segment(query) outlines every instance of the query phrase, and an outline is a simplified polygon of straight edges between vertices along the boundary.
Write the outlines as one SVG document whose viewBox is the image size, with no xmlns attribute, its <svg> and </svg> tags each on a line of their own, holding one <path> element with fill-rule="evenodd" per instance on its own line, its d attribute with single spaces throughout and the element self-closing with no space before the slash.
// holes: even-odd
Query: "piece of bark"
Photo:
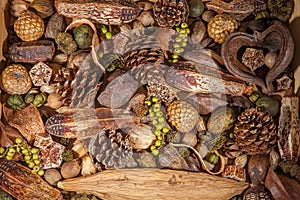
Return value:
<svg viewBox="0 0 300 200">
<path fill-rule="evenodd" d="M 8 34 L 7 31 L 5 21 L 5 10 L 7 6 L 7 2 L 8 2 L 7 0 L 4 0 L 0 1 L 0 27 L 3 27 L 1 28 L 0 41 L 0 62 L 3 61 L 7 60 L 6 59 L 3 54 L 3 51 L 4 43 L 6 39 Z"/>
<path fill-rule="evenodd" d="M 282 175 L 278 175 L 278 176 L 281 181 L 282 185 L 284 185 L 285 188 L 287 192 L 292 198 L 293 199 L 298 199 L 300 195 L 300 184 L 296 181 L 287 177 Z"/>
<path fill-rule="evenodd" d="M 291 200 L 293 199 L 286 190 L 284 186 L 277 175 L 273 170 L 270 166 L 265 182 L 265 185 L 266 187 L 271 193 L 274 198 L 274 199 L 279 200 Z"/>
<path fill-rule="evenodd" d="M 30 104 L 30 105 L 21 110 L 13 110 L 5 106 L 3 107 L 3 111 L 4 117 L 7 121 L 9 125 L 17 129 L 24 137 L 28 142 L 32 144 L 36 136 L 36 134 L 40 133 L 44 133 L 46 132 L 45 127 L 38 109 L 32 104 Z"/>
<path fill-rule="evenodd" d="M 149 200 L 154 199 L 186 199 L 227 200 L 236 195 L 239 194 L 248 187 L 248 183 L 240 182 L 203 173 L 161 169 L 150 169 L 134 168 L 136 169 L 106 170 L 91 176 L 76 178 L 58 182 L 58 187 L 66 191 L 74 191 L 81 193 L 94 194 L 94 195 L 107 200 L 114 199 L 112 200 L 125 199 L 131 200 L 135 199 L 139 200 L 145 198 Z"/>
</svg>

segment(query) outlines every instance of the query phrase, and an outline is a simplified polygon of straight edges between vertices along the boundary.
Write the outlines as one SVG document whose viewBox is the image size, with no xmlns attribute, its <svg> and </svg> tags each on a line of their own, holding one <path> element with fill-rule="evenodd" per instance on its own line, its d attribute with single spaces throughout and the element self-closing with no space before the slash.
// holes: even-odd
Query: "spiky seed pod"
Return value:
<svg viewBox="0 0 300 200">
<path fill-rule="evenodd" d="M 189 14 L 189 11 L 188 6 L 186 0 L 157 0 L 153 7 L 154 15 L 154 17 L 157 22 L 159 26 L 166 27 L 170 27 L 177 26 L 182 22 L 186 20 Z"/>
<path fill-rule="evenodd" d="M 223 42 L 227 35 L 228 35 L 233 32 L 238 28 L 238 24 L 237 20 L 229 15 L 225 14 L 219 14 L 211 18 L 208 24 L 208 28 L 207 29 L 209 37 L 211 37 L 216 42 L 220 44 L 223 43 Z"/>
<path fill-rule="evenodd" d="M 130 145 L 129 141 L 127 136 L 123 136 L 123 135 L 120 131 L 112 130 L 113 131 L 101 132 L 93 137 L 85 140 L 84 143 L 85 143 L 90 154 L 99 162 L 103 164 L 107 168 L 124 168 L 129 160 L 131 159 L 133 155 L 132 148 Z"/>
<path fill-rule="evenodd" d="M 70 55 L 76 51 L 77 49 L 77 44 L 73 38 L 71 34 L 63 32 L 59 32 L 61 33 L 58 33 L 55 39 L 55 41 L 57 45 L 59 50 L 60 50 L 64 53 L 68 55 Z"/>
<path fill-rule="evenodd" d="M 39 39 L 44 33 L 44 31 L 45 27 L 44 22 L 38 15 L 31 11 L 27 10 L 25 10 L 20 14 L 19 18 L 15 21 L 14 25 L 14 29 L 18 36 L 18 37 L 24 41 L 34 41 Z"/>
<path fill-rule="evenodd" d="M 190 104 L 186 102 L 176 100 L 171 103 L 168 107 L 166 116 L 168 120 L 168 122 L 178 130 L 182 132 L 188 132 L 192 130 L 198 121 L 199 120 L 199 116 L 197 110 Z"/>
<path fill-rule="evenodd" d="M 1 75 L 1 85 L 2 89 L 8 93 L 9 94 L 24 94 L 29 91 L 32 86 L 32 83 L 29 75 L 27 69 L 23 66 L 19 64 L 13 64 L 4 69 Z"/>
<path fill-rule="evenodd" d="M 271 149 L 276 143 L 277 139 L 276 134 L 277 136 L 276 129 L 276 124 L 271 115 L 267 112 L 263 112 L 256 108 L 248 108 L 238 116 L 238 121 L 235 125 L 233 132 L 234 132 L 235 142 L 241 149 L 244 152 L 249 155 L 252 155 L 262 153 L 268 153 Z"/>
</svg>

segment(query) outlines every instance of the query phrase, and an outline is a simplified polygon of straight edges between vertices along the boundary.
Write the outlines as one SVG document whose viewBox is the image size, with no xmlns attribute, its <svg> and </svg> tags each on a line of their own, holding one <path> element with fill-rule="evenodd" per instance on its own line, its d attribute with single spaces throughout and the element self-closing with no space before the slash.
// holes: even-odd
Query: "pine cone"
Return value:
<svg viewBox="0 0 300 200">
<path fill-rule="evenodd" d="M 154 17 L 157 22 L 159 26 L 165 27 L 169 27 L 178 26 L 179 24 L 187 19 L 189 12 L 188 6 L 186 0 L 158 0 L 154 5 L 153 9 L 154 13 Z"/>
<path fill-rule="evenodd" d="M 234 132 L 235 140 L 236 144 L 241 148 L 241 150 L 249 155 L 252 155 L 262 153 L 268 153 L 272 147 L 276 144 L 276 124 L 269 113 L 260 111 L 258 108 L 248 108 L 238 117 L 238 121 L 235 125 L 233 132 Z"/>
<path fill-rule="evenodd" d="M 97 161 L 102 163 L 107 169 L 110 168 L 124 168 L 129 160 L 131 159 L 133 155 L 132 148 L 130 145 L 128 138 L 118 131 L 112 130 L 113 131 L 101 132 L 92 138 L 88 139 L 84 141 L 90 154 L 95 157 Z"/>
</svg>

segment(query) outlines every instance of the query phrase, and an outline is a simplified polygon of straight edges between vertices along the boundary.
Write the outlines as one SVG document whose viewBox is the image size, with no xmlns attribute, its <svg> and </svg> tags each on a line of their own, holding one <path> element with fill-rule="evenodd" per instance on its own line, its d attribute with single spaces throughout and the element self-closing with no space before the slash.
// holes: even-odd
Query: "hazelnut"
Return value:
<svg viewBox="0 0 300 200">
<path fill-rule="evenodd" d="M 267 53 L 265 57 L 264 62 L 267 67 L 272 68 L 277 61 L 278 54 L 275 52 L 270 52 L 268 53 Z"/>
</svg>

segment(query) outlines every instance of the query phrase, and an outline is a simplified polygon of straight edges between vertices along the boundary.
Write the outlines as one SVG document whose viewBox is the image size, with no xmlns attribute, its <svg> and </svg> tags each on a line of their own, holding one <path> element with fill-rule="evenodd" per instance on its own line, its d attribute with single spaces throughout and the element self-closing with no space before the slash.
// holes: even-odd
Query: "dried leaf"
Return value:
<svg viewBox="0 0 300 200">
<path fill-rule="evenodd" d="M 277 200 L 291 200 L 293 199 L 286 190 L 284 186 L 277 175 L 270 166 L 267 176 L 265 182 L 265 184 L 266 188 L 270 191 L 273 197 Z"/>
<path fill-rule="evenodd" d="M 25 108 L 21 110 L 13 110 L 5 106 L 3 108 L 4 117 L 8 122 L 8 124 L 20 131 L 20 132 L 29 143 L 32 143 L 37 133 L 45 133 L 45 127 L 40 115 L 39 110 L 32 104 L 31 104 Z"/>
<path fill-rule="evenodd" d="M 4 125 L 0 120 L 0 128 L 1 132 L 0 141 L 0 145 L 3 147 L 7 147 L 13 144 L 16 138 L 20 138 L 22 137 L 20 133 L 20 132 L 13 128 L 8 125 Z"/>
</svg>

